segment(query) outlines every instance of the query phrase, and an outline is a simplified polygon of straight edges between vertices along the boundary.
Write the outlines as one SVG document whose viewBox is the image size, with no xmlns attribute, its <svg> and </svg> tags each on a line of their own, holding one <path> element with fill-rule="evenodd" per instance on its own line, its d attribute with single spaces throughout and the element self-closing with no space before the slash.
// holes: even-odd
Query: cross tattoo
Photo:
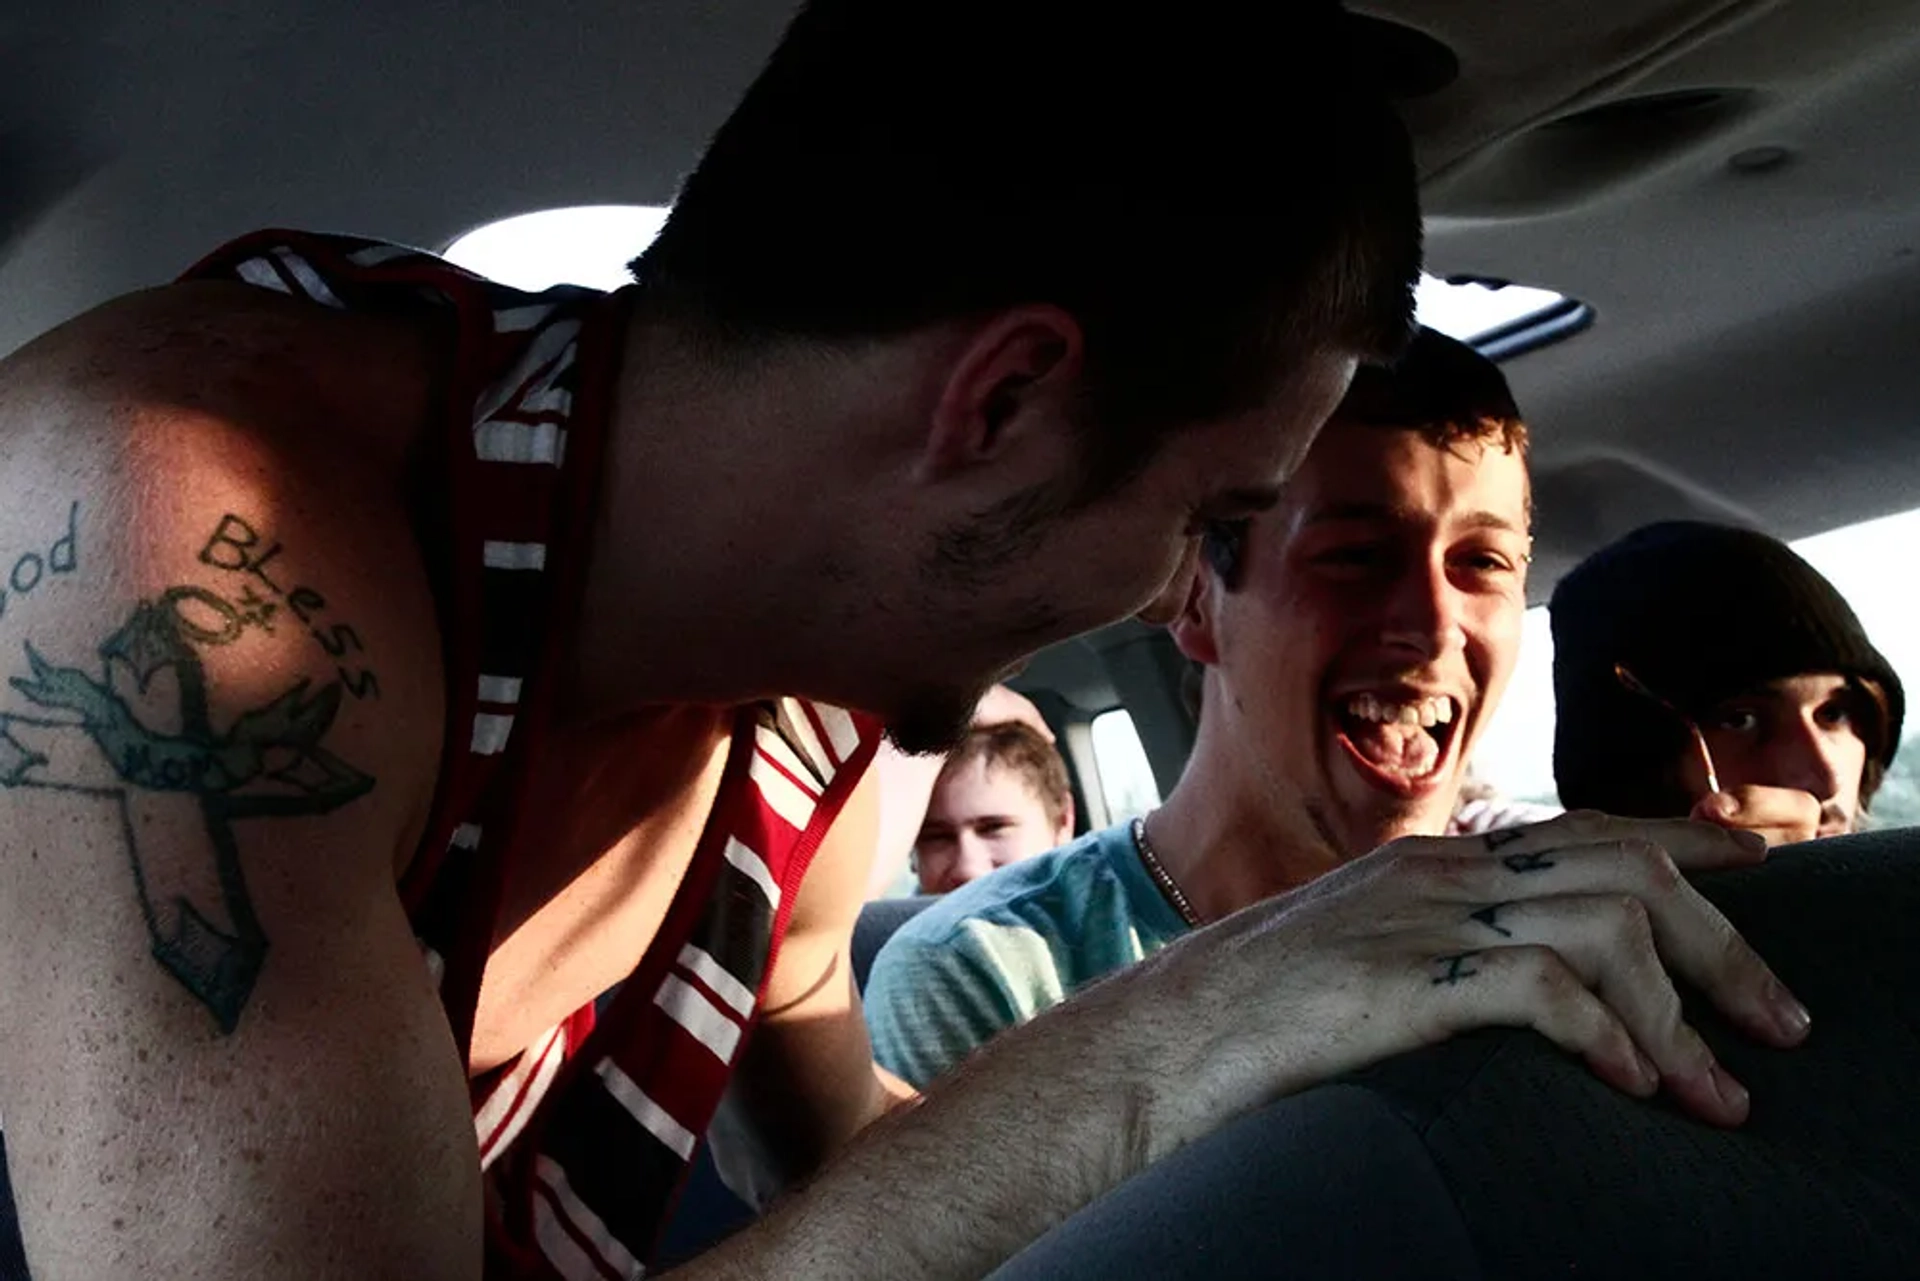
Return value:
<svg viewBox="0 0 1920 1281">
<path fill-rule="evenodd" d="M 262 967 L 268 946 L 248 893 L 233 824 L 248 818 L 325 814 L 369 792 L 375 781 L 320 746 L 342 701 L 337 682 L 314 694 L 304 679 L 270 702 L 236 717 L 222 732 L 212 724 L 204 669 L 195 647 L 232 643 L 245 626 L 240 612 L 203 588 L 177 588 L 139 605 L 126 624 L 98 648 L 99 678 L 77 668 L 56 666 L 27 644 L 28 676 L 11 678 L 11 687 L 41 710 L 26 715 L 0 711 L 0 787 L 38 789 L 85 797 L 114 808 L 155 958 L 210 1011 L 223 1034 L 234 1031 Z M 162 673 L 171 673 L 177 697 L 177 733 L 160 732 L 142 721 L 123 695 L 128 683 L 142 696 Z M 183 867 L 177 856 L 158 860 L 142 841 L 143 828 L 180 829 L 196 825 L 204 834 L 206 863 Z"/>
</svg>

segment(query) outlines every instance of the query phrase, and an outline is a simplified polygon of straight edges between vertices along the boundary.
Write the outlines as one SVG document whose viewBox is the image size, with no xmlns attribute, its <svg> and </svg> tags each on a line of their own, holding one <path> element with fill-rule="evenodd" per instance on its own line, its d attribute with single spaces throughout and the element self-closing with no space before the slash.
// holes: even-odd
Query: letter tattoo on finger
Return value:
<svg viewBox="0 0 1920 1281">
<path fill-rule="evenodd" d="M 1469 914 L 1469 919 L 1479 922 L 1507 939 L 1514 937 L 1514 932 L 1499 923 L 1499 914 L 1505 909 L 1512 906 L 1512 901 L 1488 905 Z"/>
<path fill-rule="evenodd" d="M 1492 852 L 1523 837 L 1526 832 L 1521 828 L 1502 828 L 1485 833 L 1483 839 L 1488 850 Z"/>
<path fill-rule="evenodd" d="M 1547 852 L 1534 853 L 1512 854 L 1504 857 L 1501 861 L 1508 870 L 1517 874 L 1525 874 L 1548 870 L 1557 865 Z"/>
<path fill-rule="evenodd" d="M 1477 950 L 1434 958 L 1435 972 L 1431 980 L 1433 985 L 1455 985 L 1479 973 L 1479 967 L 1472 963 L 1481 955 Z"/>
</svg>

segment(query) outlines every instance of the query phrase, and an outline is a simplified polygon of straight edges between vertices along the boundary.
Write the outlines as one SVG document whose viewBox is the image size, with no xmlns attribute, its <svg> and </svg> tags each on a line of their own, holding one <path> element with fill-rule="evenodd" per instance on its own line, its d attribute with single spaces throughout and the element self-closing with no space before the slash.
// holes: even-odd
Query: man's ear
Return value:
<svg viewBox="0 0 1920 1281">
<path fill-rule="evenodd" d="M 999 456 L 1015 441 L 1022 421 L 1071 423 L 1083 367 L 1084 337 L 1077 320 L 1056 306 L 1028 305 L 1001 312 L 977 328 L 961 350 L 937 402 L 919 469 L 923 480 L 952 475 Z"/>
<path fill-rule="evenodd" d="M 1179 650 L 1187 657 L 1202 664 L 1215 665 L 1220 660 L 1215 618 L 1218 578 L 1208 567 L 1200 566 L 1191 574 L 1186 599 L 1179 612 L 1167 626 Z"/>
</svg>

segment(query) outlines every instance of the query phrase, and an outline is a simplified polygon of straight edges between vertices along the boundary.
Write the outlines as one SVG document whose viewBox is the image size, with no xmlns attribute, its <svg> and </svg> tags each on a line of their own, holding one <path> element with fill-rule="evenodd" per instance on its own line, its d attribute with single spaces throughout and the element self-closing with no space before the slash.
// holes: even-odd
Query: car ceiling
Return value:
<svg viewBox="0 0 1920 1281">
<path fill-rule="evenodd" d="M 1406 109 L 1423 170 L 1431 269 L 1543 284 L 1591 302 L 1599 318 L 1587 332 L 1506 366 L 1536 432 L 1537 593 L 1585 551 L 1645 520 L 1690 513 L 1749 520 L 1791 537 L 1912 507 L 1920 488 L 1909 409 L 1920 397 L 1920 155 L 1920 0 L 1536 0 L 1367 0 L 1357 6 L 1433 34 L 1459 55 L 1459 79 Z M 491 219 L 548 206 L 663 202 L 780 33 L 790 0 L 580 0 L 562 7 L 517 0 L 400 0 L 349 6 L 312 0 L 13 0 L 0 17 L 0 353 L 106 297 L 163 280 L 225 237 L 268 224 L 351 230 L 435 247 Z M 1087 708 L 1117 702 L 1116 669 L 1140 669 L 1142 630 L 1129 624 L 1043 657 L 1029 677 Z"/>
</svg>

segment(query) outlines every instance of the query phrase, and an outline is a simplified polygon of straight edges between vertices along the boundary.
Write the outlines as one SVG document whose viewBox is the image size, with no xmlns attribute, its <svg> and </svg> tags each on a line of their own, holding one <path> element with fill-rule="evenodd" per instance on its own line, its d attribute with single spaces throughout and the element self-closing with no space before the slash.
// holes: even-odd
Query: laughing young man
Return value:
<svg viewBox="0 0 1920 1281">
<path fill-rule="evenodd" d="M 1210 535 L 1206 568 L 1172 632 L 1184 652 L 1205 667 L 1199 737 L 1183 777 L 1163 808 L 1142 823 L 1117 826 L 969 885 L 907 924 L 877 957 L 866 1000 L 878 1060 L 922 1086 L 1002 1029 L 1031 1018 L 1090 980 L 1151 953 L 1194 927 L 1298 886 L 1399 837 L 1447 832 L 1475 745 L 1517 662 L 1530 540 L 1526 428 L 1497 367 L 1461 343 L 1424 329 L 1395 370 L 1363 369 L 1274 511 Z"/>
</svg>

